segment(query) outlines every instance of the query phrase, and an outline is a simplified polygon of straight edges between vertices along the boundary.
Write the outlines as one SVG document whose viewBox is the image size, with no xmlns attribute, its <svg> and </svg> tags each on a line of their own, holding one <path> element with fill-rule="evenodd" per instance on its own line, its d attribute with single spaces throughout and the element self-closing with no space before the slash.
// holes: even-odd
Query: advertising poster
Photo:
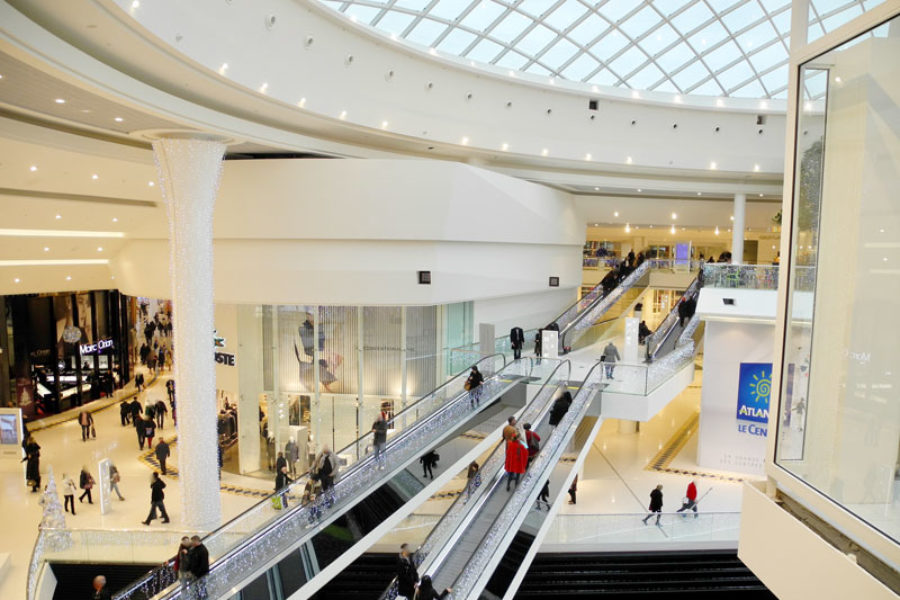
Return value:
<svg viewBox="0 0 900 600">
<path fill-rule="evenodd" d="M 771 381 L 772 363 L 740 363 L 740 369 L 737 408 L 737 419 L 766 425 L 768 421 L 769 402 L 771 391 Z"/>
</svg>

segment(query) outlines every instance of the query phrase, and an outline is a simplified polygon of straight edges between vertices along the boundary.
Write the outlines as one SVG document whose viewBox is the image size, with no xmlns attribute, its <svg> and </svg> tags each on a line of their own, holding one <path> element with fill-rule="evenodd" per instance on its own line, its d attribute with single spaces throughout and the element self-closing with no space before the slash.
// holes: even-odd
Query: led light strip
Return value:
<svg viewBox="0 0 900 600">
<path fill-rule="evenodd" d="M 35 266 L 60 266 L 83 265 L 109 265 L 109 259 L 63 259 L 61 260 L 0 260 L 0 267 Z"/>
<path fill-rule="evenodd" d="M 0 237 L 79 237 L 102 238 L 124 238 L 124 232 L 98 231 L 62 230 L 21 229 L 20 229 L 0 229 Z"/>
</svg>

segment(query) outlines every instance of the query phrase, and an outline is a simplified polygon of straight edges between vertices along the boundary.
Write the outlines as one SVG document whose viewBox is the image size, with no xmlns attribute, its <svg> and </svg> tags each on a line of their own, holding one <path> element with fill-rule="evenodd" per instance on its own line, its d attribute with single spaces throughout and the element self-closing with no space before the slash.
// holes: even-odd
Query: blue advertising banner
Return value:
<svg viewBox="0 0 900 600">
<path fill-rule="evenodd" d="M 737 420 L 767 423 L 771 388 L 772 363 L 741 363 L 740 368 L 737 407 Z"/>
</svg>

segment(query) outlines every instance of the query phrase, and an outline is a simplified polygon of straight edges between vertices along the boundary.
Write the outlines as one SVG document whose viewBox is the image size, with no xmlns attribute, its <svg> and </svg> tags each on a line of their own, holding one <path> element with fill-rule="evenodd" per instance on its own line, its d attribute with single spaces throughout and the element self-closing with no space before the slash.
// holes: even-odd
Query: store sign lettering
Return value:
<svg viewBox="0 0 900 600">
<path fill-rule="evenodd" d="M 235 354 L 216 352 L 215 355 L 215 361 L 217 364 L 221 364 L 225 366 L 235 366 Z"/>
<path fill-rule="evenodd" d="M 772 363 L 740 363 L 739 382 L 737 405 L 737 417 L 739 421 L 768 424 Z M 766 436 L 765 428 L 753 425 L 739 424 L 739 431 L 755 435 Z M 752 426 L 753 431 L 749 431 Z"/>
<path fill-rule="evenodd" d="M 107 349 L 112 348 L 114 344 L 112 339 L 104 339 L 92 344 L 84 344 L 80 345 L 80 355 L 97 354 Z"/>
</svg>

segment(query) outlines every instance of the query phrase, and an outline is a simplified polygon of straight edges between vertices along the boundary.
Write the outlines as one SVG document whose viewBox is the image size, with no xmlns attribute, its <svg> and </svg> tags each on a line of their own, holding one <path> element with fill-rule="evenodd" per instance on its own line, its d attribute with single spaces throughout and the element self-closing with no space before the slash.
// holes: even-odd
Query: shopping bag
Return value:
<svg viewBox="0 0 900 600">
<path fill-rule="evenodd" d="M 273 507 L 277 510 L 281 510 L 283 508 L 281 496 L 276 496 L 272 497 L 272 503 Z"/>
</svg>

